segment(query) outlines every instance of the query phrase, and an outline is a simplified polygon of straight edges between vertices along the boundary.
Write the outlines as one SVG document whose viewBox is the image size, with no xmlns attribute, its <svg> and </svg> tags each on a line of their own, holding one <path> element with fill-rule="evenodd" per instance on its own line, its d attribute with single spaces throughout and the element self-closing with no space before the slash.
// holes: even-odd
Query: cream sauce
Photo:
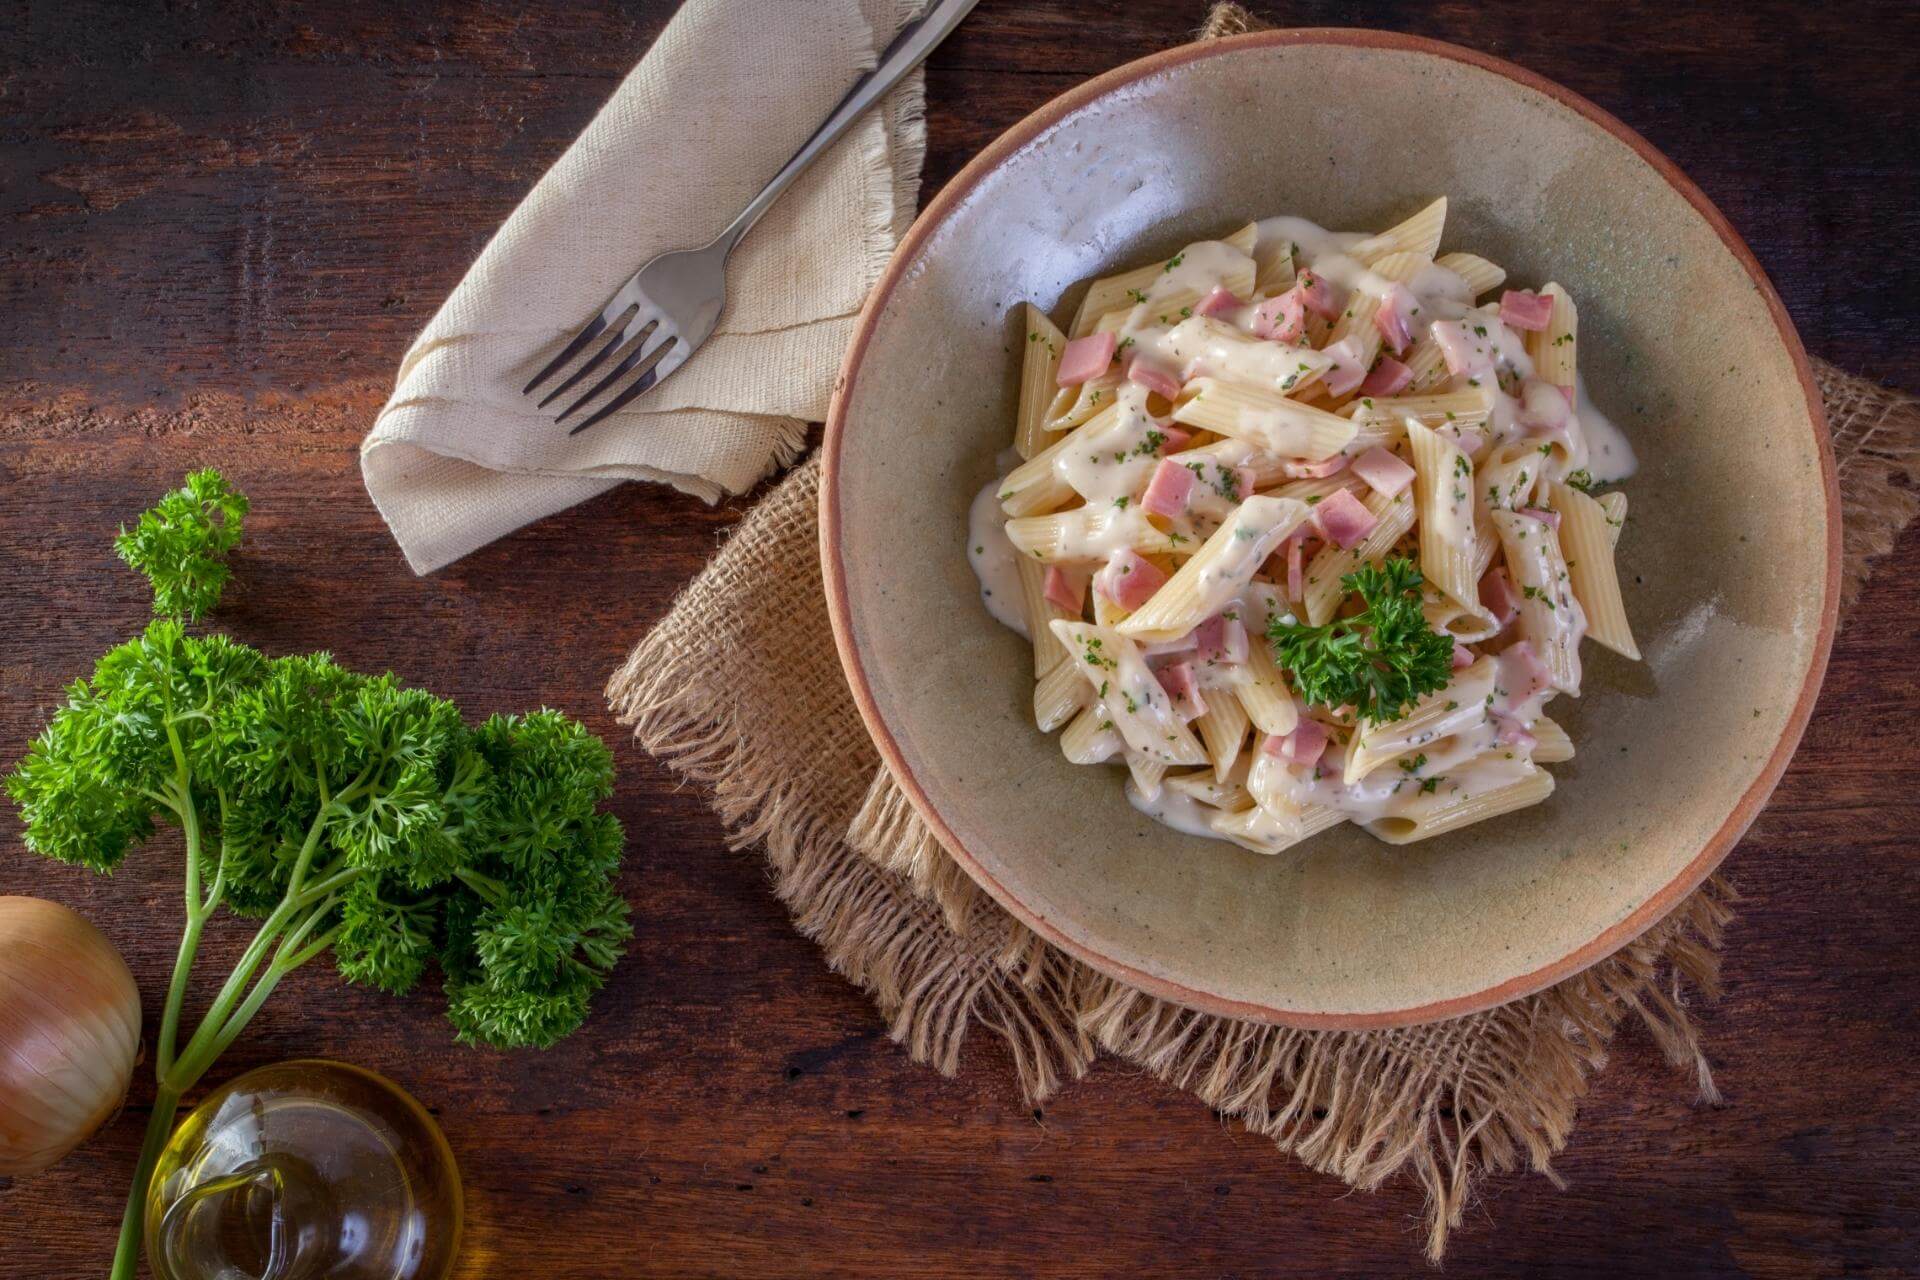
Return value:
<svg viewBox="0 0 1920 1280">
<path fill-rule="evenodd" d="M 1006 516 L 997 497 L 1002 481 L 996 478 L 982 488 L 970 504 L 967 553 L 978 582 L 982 603 L 997 621 L 1024 636 L 1029 635 L 1024 613 L 1024 595 L 1017 564 L 1018 553 L 1004 533 Z"/>
<path fill-rule="evenodd" d="M 1118 390 L 1118 408 L 1111 422 L 1061 452 L 1053 462 L 1055 474 L 1091 505 L 1111 505 L 1119 498 L 1133 499 L 1145 488 L 1160 459 L 1160 446 L 1165 443 L 1164 423 L 1146 410 L 1147 390 L 1129 382 Z"/>
</svg>

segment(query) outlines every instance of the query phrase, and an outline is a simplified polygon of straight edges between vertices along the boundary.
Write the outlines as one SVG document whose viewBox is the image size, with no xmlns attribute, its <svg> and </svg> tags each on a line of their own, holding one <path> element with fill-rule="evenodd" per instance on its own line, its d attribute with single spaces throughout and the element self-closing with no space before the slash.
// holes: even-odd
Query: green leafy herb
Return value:
<svg viewBox="0 0 1920 1280">
<path fill-rule="evenodd" d="M 152 580 L 159 619 L 99 659 L 90 678 L 79 680 L 4 785 L 25 820 L 24 842 L 32 852 L 108 874 L 162 825 L 179 827 L 185 911 L 183 938 L 152 1048 L 158 1087 L 112 1274 L 133 1276 L 152 1162 L 171 1130 L 177 1106 L 290 972 L 330 951 L 337 971 L 349 981 L 403 994 L 438 966 L 455 1039 L 490 1046 L 549 1046 L 579 1026 L 631 934 L 627 907 L 612 882 L 625 846 L 620 821 L 600 808 L 613 791 L 613 759 L 604 742 L 558 711 L 496 716 L 470 727 L 452 702 L 384 675 L 368 676 L 339 667 L 326 653 L 273 658 L 220 634 L 192 635 L 183 622 L 216 605 L 248 503 L 214 471 L 200 471 L 119 537 L 121 555 Z M 181 1026 L 186 990 L 204 928 L 220 906 L 262 922 L 191 1035 Z"/>
<path fill-rule="evenodd" d="M 1450 678 L 1453 640 L 1429 628 L 1421 610 L 1422 574 L 1411 560 L 1397 556 L 1381 566 L 1365 565 L 1341 579 L 1343 590 L 1359 594 L 1364 607 L 1359 613 L 1315 627 L 1277 617 L 1269 623 L 1268 635 L 1277 663 L 1293 673 L 1297 689 L 1309 703 L 1330 707 L 1352 705 L 1361 718 L 1377 723 L 1397 718 L 1422 695 L 1445 686 Z"/>
<path fill-rule="evenodd" d="M 1565 482 L 1568 486 L 1591 495 L 1598 486 L 1589 469 L 1581 468 L 1566 476 Z"/>
</svg>

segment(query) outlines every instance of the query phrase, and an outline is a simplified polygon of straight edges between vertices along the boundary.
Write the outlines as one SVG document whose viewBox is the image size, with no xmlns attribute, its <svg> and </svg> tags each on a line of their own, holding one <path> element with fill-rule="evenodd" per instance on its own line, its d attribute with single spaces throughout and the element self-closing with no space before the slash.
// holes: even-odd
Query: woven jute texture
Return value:
<svg viewBox="0 0 1920 1280">
<path fill-rule="evenodd" d="M 1734 894 L 1715 879 L 1623 951 L 1556 987 L 1490 1011 L 1441 1023 L 1379 1032 L 1305 1032 L 1202 1014 L 1140 993 L 1053 949 L 987 898 L 931 837 L 881 766 L 839 671 L 826 611 L 817 548 L 818 458 L 801 465 L 750 512 L 721 551 L 609 681 L 608 698 L 645 748 L 706 788 L 736 847 L 761 849 L 797 928 L 818 942 L 831 966 L 868 991 L 897 1042 L 944 1074 L 955 1072 L 968 1030 L 983 1025 L 1005 1041 L 1020 1090 L 1036 1102 L 1083 1074 L 1101 1051 L 1145 1069 L 1357 1189 L 1371 1189 L 1398 1173 L 1418 1178 L 1428 1194 L 1428 1254 L 1438 1261 L 1479 1174 L 1528 1167 L 1556 1181 L 1549 1159 L 1566 1144 L 1578 1105 L 1620 1025 L 1637 1020 L 1710 1103 L 1719 1098 L 1686 1001 L 1715 991 L 1718 948 Z M 1920 503 L 1909 481 L 1920 446 L 1920 402 L 1816 362 L 1838 459 L 1846 540 L 1844 608 Z M 1205 34 L 1249 29 L 1243 11 L 1221 5 Z"/>
</svg>

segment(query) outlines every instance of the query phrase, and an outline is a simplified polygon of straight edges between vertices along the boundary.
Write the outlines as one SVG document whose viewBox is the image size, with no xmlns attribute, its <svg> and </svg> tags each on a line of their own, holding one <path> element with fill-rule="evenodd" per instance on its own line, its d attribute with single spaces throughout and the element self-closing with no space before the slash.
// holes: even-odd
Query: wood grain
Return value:
<svg viewBox="0 0 1920 1280">
<path fill-rule="evenodd" d="M 354 449 L 406 344 L 526 188 L 574 136 L 672 12 L 672 2 L 318 0 L 133 9 L 79 1 L 24 4 L 0 55 L 0 565 L 8 608 L 0 645 L 0 764 L 10 765 L 69 680 L 143 619 L 140 585 L 112 559 L 106 535 L 193 464 L 218 463 L 255 497 L 256 515 L 225 622 L 273 651 L 320 647 L 455 696 L 474 714 L 549 703 L 619 739 L 599 697 L 603 677 L 703 562 L 741 510 L 629 486 L 507 540 L 428 580 L 409 575 L 360 487 Z M 621 741 L 619 811 L 633 835 L 625 877 L 640 935 L 585 1032 L 546 1054 L 483 1054 L 454 1047 L 431 992 L 400 1001 L 344 985 L 321 965 L 290 978 L 217 1074 L 306 1053 L 337 1056 L 392 1074 L 436 1109 L 462 1162 L 475 1213 L 464 1275 L 1405 1275 L 1419 1272 L 1415 1192 L 1352 1195 L 1150 1081 L 1107 1064 L 1040 1114 L 1020 1105 L 995 1048 L 976 1044 L 956 1081 L 938 1079 L 888 1044 L 868 1005 L 792 933 L 752 856 L 728 853 L 702 800 Z M 1909 1061 L 1920 1031 L 1918 675 L 1920 534 L 1908 532 L 1840 636 L 1820 710 L 1781 790 L 1728 866 L 1747 896 L 1727 957 L 1728 997 L 1705 1016 L 1727 1108 L 1705 1111 L 1637 1033 L 1624 1036 L 1560 1164 L 1569 1192 L 1531 1178 L 1495 1184 L 1452 1249 L 1450 1269 L 1471 1276 L 1892 1276 L 1920 1271 L 1920 1081 Z M 1920 12 L 1910 5 L 1393 3 L 1257 5 L 1289 25 L 1377 25 L 1460 41 L 1515 60 L 1596 99 L 1676 158 L 1749 238 L 1815 353 L 1920 388 L 1920 322 L 1913 309 L 1920 121 L 1911 86 Z M 1000 130 L 1073 82 L 1181 39 L 1203 16 L 1189 0 L 987 0 L 929 66 L 929 192 Z M 104 1270 L 151 1085 L 142 1077 L 122 1119 L 53 1171 L 0 1192 L 0 1277 L 68 1276 Z M 157 1006 L 180 919 L 174 849 L 155 847 L 108 882 L 26 856 L 6 816 L 0 887 L 70 902 L 107 930 Z M 208 961 L 231 960 L 242 936 L 229 920 L 214 932 Z"/>
</svg>

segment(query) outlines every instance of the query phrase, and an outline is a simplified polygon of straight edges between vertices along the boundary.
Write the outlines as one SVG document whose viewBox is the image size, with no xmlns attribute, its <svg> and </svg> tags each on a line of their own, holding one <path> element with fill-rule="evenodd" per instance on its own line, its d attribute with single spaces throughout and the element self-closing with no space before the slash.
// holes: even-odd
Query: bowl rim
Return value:
<svg viewBox="0 0 1920 1280">
<path fill-rule="evenodd" d="M 1482 1011 L 1527 996 L 1579 973 L 1634 941 L 1702 883 L 1734 847 L 1777 785 L 1801 739 L 1823 680 L 1837 625 L 1842 542 L 1839 492 L 1828 422 L 1804 347 L 1773 285 L 1745 242 L 1697 185 L 1639 133 L 1588 99 L 1521 66 L 1463 46 L 1401 33 L 1355 28 L 1297 28 L 1254 32 L 1182 45 L 1123 64 L 1050 100 L 993 140 L 938 192 L 911 225 L 862 308 L 832 394 L 822 449 L 819 532 L 823 579 L 836 650 L 862 720 L 900 788 L 945 849 L 1006 910 L 1049 942 L 1094 968 L 1154 996 L 1209 1013 L 1305 1029 L 1371 1030 L 1442 1020 Z M 1750 277 L 1771 316 L 1800 381 L 1820 463 L 1825 505 L 1827 551 L 1818 636 L 1794 705 L 1770 757 L 1712 836 L 1674 878 L 1614 925 L 1558 959 L 1479 991 L 1402 1009 L 1353 1013 L 1300 1011 L 1237 1000 L 1182 985 L 1100 953 L 1030 908 L 989 873 L 943 819 L 908 766 L 876 701 L 854 642 L 845 567 L 841 559 L 840 466 L 849 400 L 883 308 L 924 245 L 982 179 L 1029 142 L 1070 114 L 1134 82 L 1185 64 L 1250 49 L 1301 45 L 1335 46 L 1422 54 L 1467 64 L 1549 97 L 1625 143 L 1704 219 Z"/>
</svg>

